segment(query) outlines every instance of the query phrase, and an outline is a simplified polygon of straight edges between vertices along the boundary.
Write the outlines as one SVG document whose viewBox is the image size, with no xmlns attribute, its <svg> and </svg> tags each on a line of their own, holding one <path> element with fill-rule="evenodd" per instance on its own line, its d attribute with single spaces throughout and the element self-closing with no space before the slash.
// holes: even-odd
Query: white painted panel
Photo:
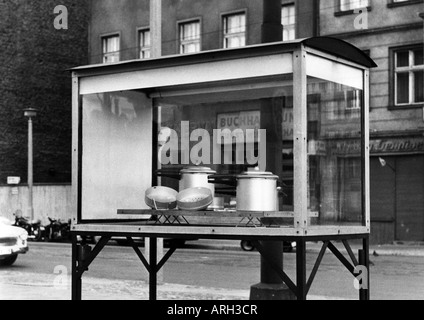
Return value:
<svg viewBox="0 0 424 320">
<path fill-rule="evenodd" d="M 282 54 L 258 57 L 203 63 L 163 68 L 145 70 L 89 77 L 80 78 L 80 94 L 90 94 L 95 93 L 158 87 L 228 80 L 241 79 L 292 73 L 292 53 Z"/>
<path fill-rule="evenodd" d="M 81 205 L 82 219 L 98 219 L 141 218 L 131 216 L 121 217 L 117 216 L 117 210 L 121 209 L 148 208 L 145 204 L 144 199 L 145 191 L 151 186 L 152 150 L 152 110 L 151 101 L 141 93 L 127 92 L 113 94 L 94 95 L 85 95 L 83 99 L 82 176 Z"/>
<path fill-rule="evenodd" d="M 350 66 L 333 61 L 311 54 L 307 54 L 306 63 L 306 71 L 307 75 L 352 87 L 358 89 L 363 90 L 363 71 L 360 69 L 354 68 Z"/>
</svg>

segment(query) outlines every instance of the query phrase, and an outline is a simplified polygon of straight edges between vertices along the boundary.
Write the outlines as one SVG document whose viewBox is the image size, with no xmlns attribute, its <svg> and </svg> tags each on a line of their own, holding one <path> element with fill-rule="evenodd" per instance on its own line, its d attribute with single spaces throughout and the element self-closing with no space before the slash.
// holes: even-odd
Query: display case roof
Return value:
<svg viewBox="0 0 424 320">
<path fill-rule="evenodd" d="M 69 70 L 79 73 L 82 76 L 85 72 L 94 73 L 98 72 L 103 73 L 109 73 L 133 70 L 148 69 L 167 66 L 171 66 L 188 64 L 203 63 L 210 61 L 215 61 L 233 59 L 263 55 L 276 54 L 284 52 L 292 52 L 303 45 L 304 46 L 332 55 L 337 58 L 341 58 L 368 68 L 372 68 L 377 66 L 371 58 L 361 50 L 347 42 L 336 38 L 326 37 L 313 37 L 311 38 L 261 44 L 229 49 L 224 49 L 205 51 L 190 54 L 168 55 L 153 59 L 143 59 L 129 60 L 108 64 L 97 64 L 76 67 Z"/>
</svg>

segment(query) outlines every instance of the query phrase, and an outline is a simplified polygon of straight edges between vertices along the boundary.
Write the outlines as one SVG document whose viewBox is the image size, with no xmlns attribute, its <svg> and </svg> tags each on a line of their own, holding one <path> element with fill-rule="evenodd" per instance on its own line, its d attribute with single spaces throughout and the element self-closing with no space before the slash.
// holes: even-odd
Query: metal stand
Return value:
<svg viewBox="0 0 424 320">
<path fill-rule="evenodd" d="M 94 260 L 110 239 L 112 236 L 103 236 L 92 251 L 90 246 L 77 243 L 77 235 L 72 235 L 72 300 L 82 300 L 82 276 L 85 271 L 88 271 L 89 266 Z M 127 239 L 129 243 L 149 273 L 149 300 L 157 300 L 157 274 L 162 267 L 177 249 L 177 244 L 173 244 L 158 264 L 157 261 L 157 237 L 150 237 L 150 261 L 148 262 L 132 238 L 128 236 Z"/>
<path fill-rule="evenodd" d="M 362 275 L 362 283 L 360 283 L 359 296 L 359 300 L 370 300 L 369 255 L 369 234 L 351 236 L 347 235 L 343 236 L 332 236 L 306 237 L 302 236 L 295 239 L 297 245 L 296 250 L 296 283 L 292 281 L 272 255 L 269 254 L 263 244 L 263 239 L 253 239 L 251 241 L 259 252 L 262 257 L 288 287 L 298 300 L 306 300 L 307 296 L 327 248 L 331 251 L 355 278 L 360 274 L 357 269 L 367 274 Z M 72 300 L 81 300 L 82 282 L 82 275 L 104 247 L 110 239 L 112 235 L 103 236 L 93 249 L 90 246 L 77 243 L 77 234 L 73 234 L 72 239 Z M 138 247 L 130 236 L 127 236 L 128 241 L 143 264 L 146 269 L 149 273 L 149 300 L 157 300 L 157 273 L 164 265 L 177 249 L 177 244 L 173 244 L 161 260 L 157 263 L 157 237 L 150 235 L 150 258 L 148 262 Z M 306 262 L 306 243 L 309 241 L 322 241 L 322 246 L 309 277 L 307 277 Z M 357 259 L 348 242 L 350 239 L 362 239 L 362 249 L 359 250 Z M 336 241 L 341 240 L 348 254 L 350 261 L 337 249 L 331 241 Z"/>
</svg>

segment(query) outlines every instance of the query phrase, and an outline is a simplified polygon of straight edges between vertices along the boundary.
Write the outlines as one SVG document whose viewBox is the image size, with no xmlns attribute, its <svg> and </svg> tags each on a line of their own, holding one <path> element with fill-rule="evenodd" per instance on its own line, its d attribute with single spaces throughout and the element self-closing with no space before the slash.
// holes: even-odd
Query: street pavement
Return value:
<svg viewBox="0 0 424 320">
<path fill-rule="evenodd" d="M 71 300 L 71 280 L 69 275 L 63 274 L 58 270 L 57 274 L 46 274 L 22 272 L 18 270 L 0 270 L 0 300 Z M 149 287 L 146 281 L 117 280 L 93 278 L 83 275 L 83 281 L 82 300 L 149 300 Z M 166 283 L 158 283 L 157 292 L 157 300 L 249 300 L 249 292 L 245 290 L 237 290 Z M 424 257 L 424 244 L 420 243 L 399 244 L 376 246 L 370 246 L 370 254 L 375 256 L 379 255 L 414 256 Z M 239 241 L 218 240 L 200 240 L 187 243 L 188 249 L 192 246 L 213 250 L 240 250 Z M 307 243 L 307 252 L 319 252 L 322 244 L 316 243 Z M 337 300 L 337 297 L 315 296 L 308 295 L 308 300 Z M 359 244 L 352 244 L 352 249 L 356 252 L 360 248 Z"/>
</svg>

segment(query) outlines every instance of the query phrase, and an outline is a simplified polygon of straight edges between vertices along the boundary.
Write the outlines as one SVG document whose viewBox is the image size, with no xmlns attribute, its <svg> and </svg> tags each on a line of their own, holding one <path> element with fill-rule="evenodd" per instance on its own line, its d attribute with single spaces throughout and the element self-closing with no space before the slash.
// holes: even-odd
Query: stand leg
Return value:
<svg viewBox="0 0 424 320">
<path fill-rule="evenodd" d="M 71 290 L 72 300 L 80 301 L 82 297 L 81 294 L 82 288 L 82 284 L 81 275 L 79 271 L 78 266 L 80 265 L 79 256 L 78 251 L 79 253 L 79 246 L 77 242 L 77 237 L 76 235 L 72 235 L 72 279 L 71 284 L 72 288 Z"/>
<path fill-rule="evenodd" d="M 306 274 L 306 244 L 305 240 L 301 239 L 302 240 L 297 240 L 296 245 L 296 269 L 297 269 L 296 273 L 297 291 L 298 289 L 297 296 L 297 300 L 307 300 L 307 288 L 306 281 L 307 283 Z"/>
<path fill-rule="evenodd" d="M 153 301 L 157 300 L 157 238 L 151 237 L 153 238 L 150 238 L 150 263 L 149 282 L 149 298 L 152 302 Z"/>
<path fill-rule="evenodd" d="M 369 238 L 367 237 L 363 239 L 363 249 L 359 251 L 358 256 L 359 254 L 359 265 L 365 266 L 367 273 L 365 279 L 362 280 L 367 282 L 365 284 L 364 282 L 362 287 L 359 291 L 359 299 L 362 300 L 370 300 L 370 278 L 369 257 Z"/>
</svg>

